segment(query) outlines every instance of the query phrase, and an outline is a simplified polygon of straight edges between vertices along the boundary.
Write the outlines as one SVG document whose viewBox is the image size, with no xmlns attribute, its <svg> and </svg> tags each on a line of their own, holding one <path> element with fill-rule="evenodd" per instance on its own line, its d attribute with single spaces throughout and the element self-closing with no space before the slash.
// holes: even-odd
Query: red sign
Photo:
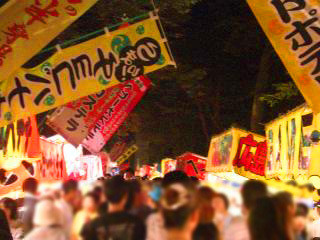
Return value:
<svg viewBox="0 0 320 240">
<path fill-rule="evenodd" d="M 266 141 L 260 142 L 255 141 L 253 136 L 254 135 L 250 134 L 246 137 L 244 137 L 240 138 L 238 149 L 234 160 L 233 161 L 233 166 L 235 166 L 239 168 L 244 167 L 245 170 L 261 176 L 265 176 L 265 168 L 267 156 L 267 145 Z"/>
<path fill-rule="evenodd" d="M 200 179 L 201 180 L 205 180 L 205 169 L 207 158 L 203 157 L 199 155 L 187 152 L 177 158 L 177 163 L 176 170 L 181 170 L 187 173 L 188 176 L 194 176 Z"/>
<path fill-rule="evenodd" d="M 84 147 L 93 153 L 98 153 L 106 143 L 112 136 L 117 130 L 144 95 L 150 86 L 151 82 L 147 77 L 142 76 L 138 78 L 127 82 L 120 85 L 118 94 L 105 106 L 104 111 L 102 115 L 96 123 L 82 143 Z"/>
</svg>

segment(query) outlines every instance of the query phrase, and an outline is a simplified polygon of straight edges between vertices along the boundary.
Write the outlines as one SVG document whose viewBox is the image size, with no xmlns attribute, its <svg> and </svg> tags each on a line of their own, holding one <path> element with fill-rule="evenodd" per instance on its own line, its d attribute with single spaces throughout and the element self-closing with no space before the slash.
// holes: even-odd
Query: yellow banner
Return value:
<svg viewBox="0 0 320 240">
<path fill-rule="evenodd" d="M 97 2 L 97 0 L 23 0 L 12 0 L 0 9 L 0 81 L 7 80 L 10 76 L 44 47 L 61 32 Z"/>
<path fill-rule="evenodd" d="M 109 32 L 96 38 L 77 45 L 62 50 L 32 69 L 21 69 L 14 74 L 7 80 L 0 83 L 0 126 L 6 125 L 14 120 L 49 110 L 56 107 L 88 95 L 93 94 L 122 82 L 133 79 L 138 76 L 157 70 L 169 64 L 174 64 L 168 52 L 168 43 L 159 29 L 159 21 L 158 17 L 153 17 L 121 29 Z"/>
<path fill-rule="evenodd" d="M 266 34 L 298 87 L 303 95 L 307 102 L 316 113 L 320 113 L 320 53 L 319 32 L 320 32 L 318 15 L 317 11 L 319 7 L 319 1 L 317 0 L 254 0 L 248 0 L 248 3 Z"/>
<path fill-rule="evenodd" d="M 314 148 L 314 144 L 312 140 L 312 135 L 315 128 L 315 119 L 311 109 L 304 105 L 299 107 L 275 120 L 266 125 L 266 131 L 268 147 L 267 178 L 276 177 L 285 181 L 295 179 L 301 184 L 307 182 L 309 172 L 312 160 L 312 152 Z"/>
<path fill-rule="evenodd" d="M 129 149 L 127 149 L 125 153 L 120 156 L 116 161 L 118 164 L 119 165 L 123 164 L 128 158 L 138 150 L 138 146 L 136 145 L 131 146 Z"/>
</svg>

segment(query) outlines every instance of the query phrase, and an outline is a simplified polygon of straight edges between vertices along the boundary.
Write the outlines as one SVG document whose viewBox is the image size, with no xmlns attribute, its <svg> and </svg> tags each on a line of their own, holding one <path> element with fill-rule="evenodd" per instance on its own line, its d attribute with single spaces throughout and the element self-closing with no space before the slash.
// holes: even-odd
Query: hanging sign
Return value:
<svg viewBox="0 0 320 240">
<path fill-rule="evenodd" d="M 267 144 L 265 138 L 261 136 L 254 135 L 250 133 L 246 136 L 240 137 L 235 158 L 233 160 L 234 171 L 238 174 L 244 176 L 248 178 L 254 178 L 251 176 L 259 176 L 264 179 L 265 175 L 265 171 L 267 156 Z"/>
<path fill-rule="evenodd" d="M 116 131 L 131 111 L 140 100 L 149 87 L 151 82 L 148 78 L 142 76 L 135 79 L 108 89 L 97 94 L 91 95 L 69 104 L 55 111 L 48 120 L 48 125 L 64 137 L 69 142 L 76 146 L 82 143 L 88 150 L 94 153 L 98 153 L 105 144 Z"/>
<path fill-rule="evenodd" d="M 173 63 L 167 49 L 169 49 L 167 43 L 159 29 L 159 20 L 157 16 L 137 23 L 125 28 L 109 32 L 96 38 L 74 46 L 59 51 L 54 55 L 39 65 L 31 69 L 21 69 L 16 72 L 8 79 L 0 83 L 0 126 L 7 124 L 14 120 L 22 118 L 31 114 L 35 114 L 46 111 L 91 94 L 96 94 L 119 83 L 133 79 L 146 73 L 151 72 Z"/>
<path fill-rule="evenodd" d="M 34 116 L 23 119 L 17 121 L 6 126 L 7 127 L 0 128 L 0 167 L 7 170 L 11 170 L 19 167 L 24 159 L 25 160 L 30 162 L 39 160 L 41 157 L 40 145 L 40 141 L 36 119 Z"/>
<path fill-rule="evenodd" d="M 93 153 L 98 153 L 118 129 L 146 92 L 150 86 L 151 82 L 148 78 L 143 77 L 139 77 L 139 78 L 129 82 L 122 86 L 121 91 L 117 95 L 104 110 L 103 115 L 99 118 L 94 127 L 90 131 L 88 135 L 82 143 L 84 147 Z"/>
<path fill-rule="evenodd" d="M 127 151 L 116 160 L 116 161 L 118 164 L 119 165 L 123 164 L 128 158 L 138 150 L 138 146 L 136 145 L 134 145 L 132 146 L 126 150 Z"/>
<path fill-rule="evenodd" d="M 291 76 L 300 90 L 307 102 L 316 113 L 320 113 L 320 77 L 319 54 L 320 45 L 319 41 L 319 18 L 318 20 L 319 1 L 315 0 L 248 0 L 248 3 L 254 13 L 267 36 L 289 72 Z"/>
<path fill-rule="evenodd" d="M 44 47 L 61 32 L 77 19 L 92 6 L 98 1 L 96 0 L 89 0 L 91 1 L 79 0 L 10 0 L 5 6 L 0 9 L 0 82 L 6 80 L 22 65 L 30 59 Z"/>
<path fill-rule="evenodd" d="M 219 173 L 236 171 L 236 173 L 249 178 L 255 178 L 264 175 L 264 169 L 266 162 L 266 156 L 267 152 L 265 138 L 262 136 L 237 128 L 232 128 L 223 133 L 212 138 L 210 146 L 208 159 L 206 167 L 206 171 Z"/>
<path fill-rule="evenodd" d="M 181 170 L 185 172 L 189 176 L 194 176 L 200 179 L 201 180 L 205 180 L 205 168 L 207 160 L 207 158 L 201 156 L 193 153 L 188 152 L 176 158 L 176 170 Z"/>
</svg>

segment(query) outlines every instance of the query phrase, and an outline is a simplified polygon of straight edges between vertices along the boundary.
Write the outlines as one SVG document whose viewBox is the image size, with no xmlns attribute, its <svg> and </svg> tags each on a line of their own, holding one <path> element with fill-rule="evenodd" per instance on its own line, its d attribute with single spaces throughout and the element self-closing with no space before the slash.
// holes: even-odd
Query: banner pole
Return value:
<svg viewBox="0 0 320 240">
<path fill-rule="evenodd" d="M 171 59 L 171 63 L 170 64 L 177 68 L 177 65 L 172 53 L 171 49 L 168 43 L 168 39 L 167 38 L 159 16 L 157 13 L 159 11 L 156 9 L 155 8 L 153 12 L 152 10 L 149 14 L 151 19 L 153 19 L 158 22 L 158 25 L 160 29 L 161 33 L 163 36 L 164 44 L 165 44 Z M 155 15 L 154 13 L 155 11 Z"/>
</svg>

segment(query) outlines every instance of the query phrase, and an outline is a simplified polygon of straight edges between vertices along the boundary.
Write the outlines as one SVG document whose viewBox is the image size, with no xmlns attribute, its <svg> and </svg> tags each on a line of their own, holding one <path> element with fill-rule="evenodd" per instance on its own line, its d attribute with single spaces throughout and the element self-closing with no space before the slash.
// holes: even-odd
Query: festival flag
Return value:
<svg viewBox="0 0 320 240">
<path fill-rule="evenodd" d="M 32 69 L 20 69 L 7 80 L 0 83 L 0 126 L 7 124 L 14 120 L 22 118 L 31 114 L 35 114 L 49 110 L 88 95 L 94 94 L 120 83 L 133 79 L 146 73 L 151 72 L 173 63 L 166 40 L 163 36 L 159 29 L 159 19 L 156 15 L 146 20 L 131 25 L 125 28 L 113 31 L 82 43 L 62 50 Z"/>
<path fill-rule="evenodd" d="M 93 153 L 98 153 L 101 149 L 117 130 L 138 102 L 139 102 L 150 86 L 151 80 L 141 75 L 140 77 L 118 85 L 103 92 L 89 96 L 67 105 L 55 111 L 48 119 L 48 123 L 46 123 L 71 143 L 77 146 L 82 143 L 83 146 Z"/>
<path fill-rule="evenodd" d="M 319 55 L 320 51 L 319 33 L 320 31 L 319 24 L 319 20 L 317 16 L 319 8 L 319 0 L 248 0 L 248 3 L 274 48 L 280 57 L 297 86 L 308 103 L 315 113 L 320 113 L 320 59 Z"/>
<path fill-rule="evenodd" d="M 0 9 L 0 82 L 9 79 L 11 75 L 36 54 L 61 32 L 84 13 L 98 1 L 96 0 L 50 0 L 46 1 L 42 0 L 11 0 Z"/>
</svg>

